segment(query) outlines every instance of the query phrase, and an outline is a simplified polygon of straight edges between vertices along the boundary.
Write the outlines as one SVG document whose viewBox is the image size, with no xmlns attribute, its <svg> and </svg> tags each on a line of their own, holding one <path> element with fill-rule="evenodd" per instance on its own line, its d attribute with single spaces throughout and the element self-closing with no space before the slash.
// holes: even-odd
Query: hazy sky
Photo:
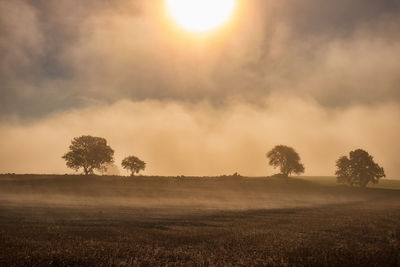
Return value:
<svg viewBox="0 0 400 267">
<path fill-rule="evenodd" d="M 339 0 L 335 1 L 301 0 L 276 1 L 262 0 L 240 0 L 234 17 L 224 28 L 204 36 L 188 33 L 173 24 L 165 10 L 163 0 L 89 0 L 85 1 L 71 0 L 0 0 L 0 172 L 70 173 L 61 157 L 73 137 L 88 134 L 105 137 L 115 150 L 117 166 L 123 157 L 132 154 L 148 162 L 146 174 L 175 175 L 217 175 L 238 172 L 244 175 L 268 175 L 277 172 L 266 165 L 265 153 L 278 143 L 293 146 L 300 154 L 308 175 L 333 175 L 337 158 L 353 149 L 362 148 L 370 152 L 391 178 L 400 178 L 400 8 L 399 0 Z"/>
</svg>

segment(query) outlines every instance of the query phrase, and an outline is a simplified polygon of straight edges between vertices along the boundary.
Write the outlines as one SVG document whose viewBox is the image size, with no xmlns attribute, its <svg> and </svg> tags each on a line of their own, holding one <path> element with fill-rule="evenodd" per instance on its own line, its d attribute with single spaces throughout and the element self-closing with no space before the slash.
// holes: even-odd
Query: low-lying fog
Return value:
<svg viewBox="0 0 400 267">
<path fill-rule="evenodd" d="M 219 210 L 271 209 L 318 206 L 318 205 L 335 204 L 358 201 L 366 199 L 366 195 L 359 191 L 351 191 L 345 187 L 325 187 L 312 182 L 299 179 L 226 177 L 206 178 L 173 178 L 139 177 L 135 178 L 113 177 L 48 176 L 38 177 L 20 176 L 15 178 L 11 176 L 0 179 L 1 184 L 0 191 L 0 202 L 8 206 L 38 207 L 42 206 L 52 207 L 110 208 L 114 207 L 125 208 L 171 208 Z"/>
</svg>

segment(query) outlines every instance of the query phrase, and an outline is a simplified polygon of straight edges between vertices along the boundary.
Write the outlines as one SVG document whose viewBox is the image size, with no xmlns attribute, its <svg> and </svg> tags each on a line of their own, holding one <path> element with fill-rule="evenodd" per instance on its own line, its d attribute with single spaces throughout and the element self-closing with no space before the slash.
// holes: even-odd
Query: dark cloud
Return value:
<svg viewBox="0 0 400 267">
<path fill-rule="evenodd" d="M 396 72 L 400 68 L 399 25 L 400 2 L 393 0 L 378 1 L 346 0 L 326 2 L 308 0 L 279 2 L 254 0 L 243 3 L 243 10 L 234 27 L 222 37 L 205 40 L 186 38 L 184 34 L 171 31 L 162 15 L 162 1 L 108 1 L 104 0 L 78 1 L 7 1 L 1 0 L 0 53 L 3 59 L 0 65 L 1 97 L 1 111 L 4 115 L 13 113 L 34 116 L 85 104 L 82 98 L 113 102 L 122 99 L 175 99 L 196 101 L 200 99 L 214 100 L 219 103 L 228 97 L 241 98 L 251 101 L 267 97 L 271 92 L 286 91 L 295 94 L 311 96 L 326 105 L 332 106 L 390 100 L 399 100 L 400 81 Z"/>
<path fill-rule="evenodd" d="M 291 23 L 295 29 L 294 33 L 298 35 L 299 38 L 304 37 L 308 37 L 318 35 L 335 35 L 340 36 L 352 34 L 361 24 L 375 24 L 388 17 L 395 18 L 398 16 L 400 9 L 400 2 L 396 0 L 386 0 L 380 1 L 366 0 L 353 0 L 349 1 L 345 0 L 329 1 L 301 0 L 294 0 L 290 1 L 286 1 L 280 15 Z"/>
<path fill-rule="evenodd" d="M 149 173 L 165 174 L 217 174 L 237 171 L 253 175 L 265 175 L 264 154 L 273 144 L 282 143 L 295 146 L 304 157 L 309 174 L 332 174 L 336 157 L 358 147 L 365 148 L 380 159 L 391 177 L 399 177 L 398 122 L 400 118 L 400 3 L 396 0 L 346 0 L 330 1 L 304 0 L 275 1 L 263 0 L 240 0 L 240 9 L 229 25 L 214 34 L 201 37 L 186 33 L 173 25 L 163 9 L 163 0 L 117 0 L 62 0 L 56 1 L 0 0 L 0 163 L 0 171 L 66 172 L 61 156 L 72 137 L 83 134 L 93 134 L 107 137 L 116 147 L 118 160 L 133 149 L 150 161 Z M 15 147 L 24 147 L 25 159 L 21 161 Z M 46 161 L 48 165 L 41 165 L 39 161 Z"/>
</svg>

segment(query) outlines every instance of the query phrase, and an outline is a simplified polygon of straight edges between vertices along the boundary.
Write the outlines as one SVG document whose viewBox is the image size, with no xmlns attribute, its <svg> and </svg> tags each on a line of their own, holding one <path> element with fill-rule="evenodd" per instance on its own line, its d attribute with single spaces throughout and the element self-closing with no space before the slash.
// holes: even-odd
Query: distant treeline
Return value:
<svg viewBox="0 0 400 267">
<path fill-rule="evenodd" d="M 61 157 L 66 160 L 66 165 L 70 168 L 76 171 L 83 170 L 84 175 L 93 175 L 95 170 L 102 172 L 106 171 L 108 166 L 114 163 L 114 151 L 107 143 L 107 139 L 100 137 L 95 137 L 88 135 L 83 135 L 72 140 L 68 152 Z M 368 183 L 378 183 L 380 178 L 385 177 L 384 169 L 378 165 L 367 151 L 361 149 L 350 151 L 349 156 L 341 156 L 336 162 L 336 172 L 337 182 L 354 186 L 366 187 Z M 299 154 L 291 147 L 283 145 L 277 145 L 266 154 L 269 165 L 279 169 L 281 173 L 274 175 L 278 177 L 288 177 L 292 174 L 299 174 L 304 173 L 305 168 L 301 161 Z M 137 157 L 130 154 L 122 160 L 121 166 L 130 172 L 131 177 L 145 169 L 146 163 Z M 237 172 L 232 176 L 240 176 Z"/>
</svg>

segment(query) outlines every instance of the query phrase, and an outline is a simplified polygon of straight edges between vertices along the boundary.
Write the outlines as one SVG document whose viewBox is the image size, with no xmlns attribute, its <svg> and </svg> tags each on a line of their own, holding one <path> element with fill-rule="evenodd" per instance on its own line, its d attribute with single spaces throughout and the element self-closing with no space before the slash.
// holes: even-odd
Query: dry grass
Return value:
<svg viewBox="0 0 400 267">
<path fill-rule="evenodd" d="M 0 193 L 3 199 L 0 209 L 0 266 L 64 265 L 109 266 L 142 265 L 146 266 L 163 265 L 215 265 L 219 266 L 240 265 L 248 266 L 252 265 L 291 266 L 295 265 L 356 266 L 400 266 L 400 195 L 398 191 L 374 189 L 364 190 L 352 190 L 342 187 L 325 187 L 297 180 L 231 179 L 169 178 L 140 178 L 121 181 L 120 177 L 94 177 L 77 184 L 83 177 L 26 177 L 0 177 Z M 156 196 L 159 200 L 148 205 L 137 203 L 151 198 Z M 53 193 L 59 197 L 59 202 L 45 201 L 46 196 L 51 199 Z M 32 202 L 33 198 L 24 199 L 24 194 L 43 198 Z M 79 202 L 65 201 L 73 197 L 81 198 Z M 263 207 L 259 200 L 274 202 Z M 173 197 L 175 201 L 168 203 L 168 199 Z M 115 199 L 124 200 L 120 205 Z M 167 205 L 162 205 L 162 201 L 167 201 Z M 291 203 L 285 206 L 285 200 Z M 248 208 L 254 204 L 255 209 Z M 184 202 L 180 206 L 179 199 Z"/>
</svg>

